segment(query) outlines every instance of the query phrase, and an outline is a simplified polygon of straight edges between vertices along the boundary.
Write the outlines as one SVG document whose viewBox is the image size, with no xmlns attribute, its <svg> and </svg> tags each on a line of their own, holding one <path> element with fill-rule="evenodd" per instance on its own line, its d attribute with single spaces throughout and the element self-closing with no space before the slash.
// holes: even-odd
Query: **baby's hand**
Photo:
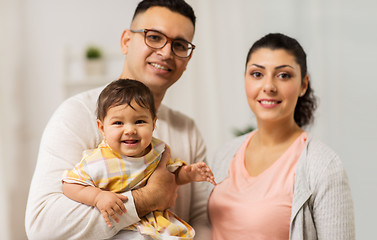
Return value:
<svg viewBox="0 0 377 240">
<path fill-rule="evenodd" d="M 187 172 L 188 176 L 193 180 L 191 181 L 198 181 L 196 182 L 203 181 L 207 181 L 213 184 L 213 185 L 217 185 L 216 184 L 214 180 L 214 176 L 210 168 L 203 162 L 199 162 L 197 163 L 196 163 L 186 166 L 183 167 L 183 170 Z"/>
<path fill-rule="evenodd" d="M 111 217 L 114 221 L 118 223 L 120 221 L 117 215 L 115 214 L 121 215 L 124 213 L 126 213 L 126 209 L 123 202 L 129 200 L 126 196 L 108 191 L 102 191 L 96 196 L 95 201 L 95 206 L 98 208 L 106 222 L 109 228 L 110 226 L 111 228 L 111 222 L 109 217 Z"/>
</svg>

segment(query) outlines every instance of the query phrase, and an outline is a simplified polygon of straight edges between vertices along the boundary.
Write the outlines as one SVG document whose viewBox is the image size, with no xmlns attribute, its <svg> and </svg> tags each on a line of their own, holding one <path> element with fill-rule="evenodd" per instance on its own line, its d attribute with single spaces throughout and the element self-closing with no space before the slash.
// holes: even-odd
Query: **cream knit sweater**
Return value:
<svg viewBox="0 0 377 240">
<path fill-rule="evenodd" d="M 29 240 L 56 239 L 106 239 L 112 237 L 125 227 L 140 221 L 136 211 L 131 192 L 123 193 L 130 199 L 126 204 L 127 214 L 120 216 L 121 222 L 117 224 L 114 223 L 112 228 L 107 227 L 100 213 L 97 209 L 68 199 L 62 192 L 62 185 L 61 181 L 63 172 L 73 168 L 81 159 L 83 150 L 95 148 L 103 139 L 97 129 L 95 112 L 97 99 L 102 88 L 98 88 L 75 96 L 67 100 L 59 107 L 50 120 L 43 134 L 37 163 L 30 189 L 25 218 L 25 226 Z M 193 120 L 182 114 L 161 105 L 157 112 L 158 118 L 156 128 L 154 132 L 154 137 L 161 139 L 170 146 L 173 158 L 179 158 L 190 164 L 194 162 L 205 161 L 205 144 Z M 176 205 L 172 211 L 195 228 L 198 236 L 203 232 L 208 234 L 209 229 L 206 224 L 206 204 L 207 198 L 202 188 L 210 183 L 203 182 L 183 185 L 179 187 Z"/>
</svg>

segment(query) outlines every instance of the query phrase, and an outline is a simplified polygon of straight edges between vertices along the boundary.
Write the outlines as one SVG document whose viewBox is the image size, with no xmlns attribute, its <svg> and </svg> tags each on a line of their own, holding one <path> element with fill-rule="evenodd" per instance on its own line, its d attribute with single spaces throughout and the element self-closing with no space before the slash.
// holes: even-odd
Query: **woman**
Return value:
<svg viewBox="0 0 377 240">
<path fill-rule="evenodd" d="M 213 240 L 230 239 L 343 239 L 355 239 L 353 204 L 347 177 L 339 157 L 329 148 L 306 132 L 303 127 L 312 122 L 316 103 L 308 76 L 305 52 L 296 40 L 279 33 L 265 35 L 251 47 L 247 56 L 245 76 L 245 87 L 248 103 L 257 120 L 257 130 L 230 142 L 213 158 L 212 166 L 215 176 L 221 178 L 229 168 L 229 176 L 214 188 L 209 200 L 209 213 L 213 228 Z"/>
</svg>

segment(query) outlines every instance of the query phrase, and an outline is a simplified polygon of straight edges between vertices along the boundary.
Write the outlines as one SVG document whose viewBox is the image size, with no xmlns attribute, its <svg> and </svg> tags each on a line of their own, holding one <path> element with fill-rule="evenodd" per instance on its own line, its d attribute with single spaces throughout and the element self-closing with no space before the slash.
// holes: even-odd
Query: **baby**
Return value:
<svg viewBox="0 0 377 240">
<path fill-rule="evenodd" d="M 102 143 L 95 149 L 85 151 L 83 158 L 73 169 L 64 173 L 63 180 L 63 191 L 66 196 L 73 200 L 98 208 L 109 227 L 111 227 L 110 218 L 119 223 L 118 215 L 122 215 L 126 210 L 123 203 L 127 198 L 120 193 L 144 186 L 149 177 L 159 164 L 162 154 L 168 146 L 160 140 L 152 137 L 157 118 L 153 96 L 149 89 L 142 83 L 136 80 L 120 79 L 107 85 L 99 96 L 97 104 L 97 122 L 98 128 L 103 137 Z M 166 236 L 176 236 L 176 239 L 193 239 L 195 232 L 192 227 L 166 209 L 164 212 L 155 211 L 142 218 L 140 222 L 126 228 L 125 230 L 138 231 L 140 234 L 154 238 L 162 238 Z M 169 159 L 167 169 L 176 175 L 176 183 L 180 185 L 196 181 L 207 181 L 215 185 L 214 178 L 211 170 L 205 163 L 201 162 L 188 165 L 183 161 L 178 159 Z"/>
</svg>

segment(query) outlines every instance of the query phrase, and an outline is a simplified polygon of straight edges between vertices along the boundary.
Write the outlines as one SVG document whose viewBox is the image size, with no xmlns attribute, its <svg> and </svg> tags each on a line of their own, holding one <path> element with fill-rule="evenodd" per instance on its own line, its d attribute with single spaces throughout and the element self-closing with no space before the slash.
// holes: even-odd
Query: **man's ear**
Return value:
<svg viewBox="0 0 377 240">
<path fill-rule="evenodd" d="M 100 132 L 104 139 L 105 139 L 104 128 L 103 122 L 98 119 L 97 120 L 97 126 Z"/>
<path fill-rule="evenodd" d="M 122 35 L 121 38 L 121 42 L 120 42 L 122 53 L 126 55 L 128 52 L 128 48 L 131 40 L 131 36 L 132 32 L 128 29 L 124 30 Z"/>
</svg>

